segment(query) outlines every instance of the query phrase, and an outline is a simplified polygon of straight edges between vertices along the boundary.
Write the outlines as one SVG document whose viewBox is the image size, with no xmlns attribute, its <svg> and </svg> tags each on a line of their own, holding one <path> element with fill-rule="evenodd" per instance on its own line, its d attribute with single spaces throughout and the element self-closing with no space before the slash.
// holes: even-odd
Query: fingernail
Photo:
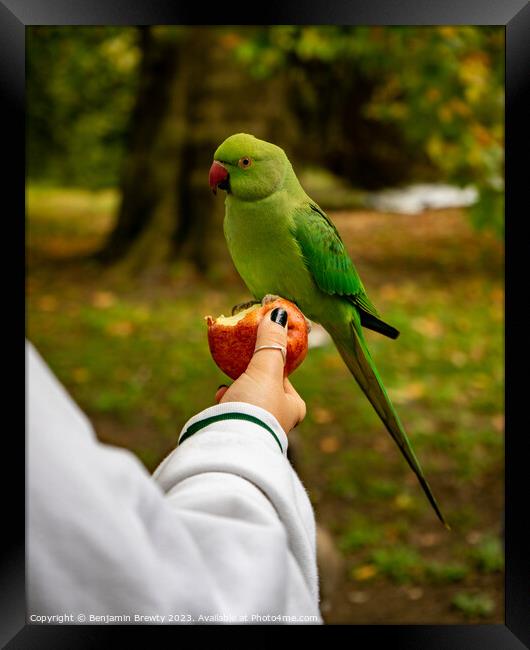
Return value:
<svg viewBox="0 0 530 650">
<path fill-rule="evenodd" d="M 278 307 L 272 310 L 270 317 L 272 321 L 279 324 L 283 327 L 285 327 L 288 319 L 288 315 L 286 310 Z"/>
<path fill-rule="evenodd" d="M 228 385 L 224 384 L 222 384 L 218 386 L 217 391 L 221 389 L 222 388 L 228 388 Z"/>
</svg>

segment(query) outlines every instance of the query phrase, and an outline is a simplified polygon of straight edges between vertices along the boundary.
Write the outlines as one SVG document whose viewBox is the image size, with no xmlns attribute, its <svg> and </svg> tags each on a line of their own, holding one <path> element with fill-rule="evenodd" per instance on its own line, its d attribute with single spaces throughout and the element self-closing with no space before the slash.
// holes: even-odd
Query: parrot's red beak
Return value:
<svg viewBox="0 0 530 650">
<path fill-rule="evenodd" d="M 229 174 L 227 169 L 218 161 L 214 160 L 209 172 L 209 183 L 210 187 L 214 194 L 218 193 L 217 192 L 217 188 L 228 190 L 228 184 Z"/>
</svg>

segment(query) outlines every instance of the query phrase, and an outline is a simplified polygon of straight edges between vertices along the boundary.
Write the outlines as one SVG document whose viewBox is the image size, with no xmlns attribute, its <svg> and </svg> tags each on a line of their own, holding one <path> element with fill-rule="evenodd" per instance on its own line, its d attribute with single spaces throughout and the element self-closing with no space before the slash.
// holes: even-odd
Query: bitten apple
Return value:
<svg viewBox="0 0 530 650">
<path fill-rule="evenodd" d="M 226 317 L 222 315 L 215 319 L 210 316 L 206 317 L 208 329 L 208 339 L 210 351 L 213 359 L 220 369 L 231 378 L 235 380 L 245 371 L 253 355 L 256 343 L 257 329 L 262 318 L 277 307 L 285 309 L 288 314 L 287 351 L 284 375 L 288 376 L 302 363 L 307 353 L 308 345 L 308 327 L 304 316 L 295 304 L 284 299 L 280 298 L 263 305 L 256 304 L 230 317 Z"/>
</svg>

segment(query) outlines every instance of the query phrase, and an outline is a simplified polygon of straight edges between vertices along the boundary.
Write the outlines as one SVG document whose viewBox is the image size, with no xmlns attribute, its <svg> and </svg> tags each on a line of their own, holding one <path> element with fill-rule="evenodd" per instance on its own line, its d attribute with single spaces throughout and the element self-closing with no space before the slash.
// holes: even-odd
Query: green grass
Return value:
<svg viewBox="0 0 530 650">
<path fill-rule="evenodd" d="M 421 573 L 421 558 L 417 551 L 410 547 L 399 545 L 389 548 L 384 548 L 373 551 L 371 556 L 371 560 L 381 574 L 385 575 L 398 584 L 410 582 L 419 577 Z"/>
<path fill-rule="evenodd" d="M 428 580 L 435 583 L 440 584 L 459 582 L 463 581 L 470 573 L 471 569 L 470 567 L 463 563 L 444 564 L 439 562 L 433 562 L 425 566 L 425 575 Z"/>
<path fill-rule="evenodd" d="M 384 532 L 379 528 L 375 527 L 373 522 L 364 517 L 356 516 L 351 520 L 339 539 L 339 545 L 342 550 L 346 552 L 357 551 L 367 547 L 371 547 L 381 541 Z"/>
<path fill-rule="evenodd" d="M 480 593 L 475 594 L 462 592 L 455 595 L 451 602 L 453 607 L 460 612 L 467 618 L 486 617 L 490 615 L 494 608 L 494 602 L 488 595 Z"/>
<path fill-rule="evenodd" d="M 471 560 L 480 571 L 484 573 L 494 573 L 502 571 L 504 567 L 504 554 L 501 541 L 498 537 L 487 535 L 481 541 L 478 546 L 470 551 L 470 556 Z"/>
<path fill-rule="evenodd" d="M 440 505 L 453 529 L 449 534 L 438 523 L 414 476 L 332 346 L 312 350 L 291 380 L 306 401 L 309 415 L 299 428 L 300 475 L 311 494 L 318 495 L 318 520 L 332 530 L 339 543 L 349 572 L 358 566 L 374 566 L 377 583 L 420 585 L 433 589 L 465 586 L 467 595 L 451 605 L 454 594 L 444 593 L 442 607 L 452 623 L 476 614 L 493 623 L 501 609 L 489 608 L 475 593 L 481 580 L 491 580 L 487 597 L 499 603 L 502 591 L 502 550 L 495 536 L 501 518 L 503 463 L 503 303 L 502 248 L 482 233 L 472 234 L 463 215 L 452 212 L 410 217 L 351 214 L 335 219 L 372 299 L 387 321 L 402 330 L 397 342 L 368 332 L 368 345 Z M 28 335 L 57 375 L 94 422 L 98 433 L 106 441 L 129 448 L 152 470 L 175 443 L 178 432 L 187 419 L 212 403 L 217 386 L 227 379 L 210 358 L 203 316 L 229 312 L 231 306 L 249 297 L 235 274 L 223 282 L 199 278 L 177 265 L 162 282 L 144 281 L 105 271 L 93 263 L 80 261 L 62 265 L 62 258 L 96 249 L 113 221 L 117 194 L 28 188 Z M 324 436 L 334 436 L 332 451 L 320 447 Z M 469 534 L 479 534 L 481 541 L 473 545 L 466 541 Z M 432 535 L 435 541 L 424 547 L 421 535 Z"/>
</svg>

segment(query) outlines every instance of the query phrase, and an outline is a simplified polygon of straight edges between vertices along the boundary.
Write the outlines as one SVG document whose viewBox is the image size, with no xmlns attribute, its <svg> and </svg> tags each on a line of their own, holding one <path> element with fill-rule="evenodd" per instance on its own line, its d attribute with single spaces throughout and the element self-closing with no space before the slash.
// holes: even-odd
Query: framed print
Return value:
<svg viewBox="0 0 530 650">
<path fill-rule="evenodd" d="M 197 474 L 230 472 L 261 495 L 287 531 L 289 551 L 318 598 L 319 620 L 207 613 L 131 613 L 103 598 L 101 607 L 53 610 L 53 564 L 37 572 L 28 533 L 35 526 L 22 494 L 36 490 L 24 465 L 38 467 L 41 456 L 31 451 L 27 384 L 32 365 L 26 361 L 26 438 L 9 436 L 9 464 L 18 468 L 6 483 L 11 523 L 1 570 L 2 646 L 92 647 L 132 630 L 135 635 L 169 630 L 170 623 L 229 624 L 321 623 L 358 643 L 390 643 L 397 648 L 530 648 L 526 503 L 524 395 L 525 304 L 524 233 L 526 175 L 530 8 L 524 0 L 462 2 L 458 7 L 434 1 L 313 2 L 302 9 L 293 2 L 255 7 L 226 6 L 210 25 L 204 7 L 170 2 L 82 3 L 0 0 L 0 74 L 7 138 L 5 189 L 14 225 L 13 250 L 25 247 L 25 335 L 94 426 L 98 448 L 117 447 L 167 494 L 172 493 L 170 461 L 205 438 L 200 430 L 231 419 L 224 411 L 212 411 L 256 357 L 283 359 L 282 385 L 301 411 L 291 424 L 280 409 L 265 422 L 242 406 L 237 427 L 256 426 L 275 452 L 285 454 L 314 516 L 318 576 L 302 566 L 309 551 L 291 529 L 291 516 L 257 475 L 216 461 Z M 96 551 L 79 565 L 88 592 L 94 572 L 114 555 L 93 546 L 98 538 L 113 548 L 112 522 L 85 547 Z M 42 500 L 64 493 L 53 516 L 69 518 L 69 484 L 55 488 L 52 474 L 40 480 Z M 264 316 L 289 327 L 285 346 L 255 337 Z M 64 436 L 61 447 L 73 480 L 81 480 L 91 454 L 82 463 Z M 100 525 L 76 511 L 75 534 L 80 543 Z M 264 590 L 273 570 L 266 570 L 267 552 L 255 566 Z M 132 593 L 142 571 L 140 561 L 122 581 Z M 36 575 L 49 576 L 48 587 L 28 599 Z M 201 548 L 214 548 L 203 528 L 195 539 Z M 122 556 L 135 544 L 133 533 L 123 536 Z M 48 534 L 61 546 L 62 527 Z M 105 590 L 115 593 L 110 571 Z"/>
</svg>

